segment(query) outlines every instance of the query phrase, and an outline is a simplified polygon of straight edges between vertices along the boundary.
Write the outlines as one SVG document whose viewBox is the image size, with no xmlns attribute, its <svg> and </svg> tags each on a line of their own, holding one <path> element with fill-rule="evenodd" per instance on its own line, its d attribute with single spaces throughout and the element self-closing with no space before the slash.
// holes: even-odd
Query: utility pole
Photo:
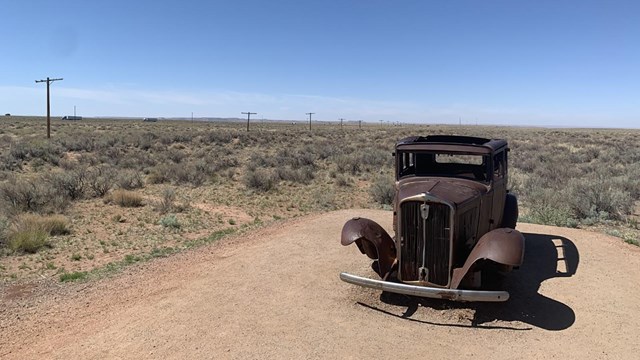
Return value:
<svg viewBox="0 0 640 360">
<path fill-rule="evenodd" d="M 193 124 L 194 120 L 193 111 L 192 113 L 191 111 L 191 121 Z"/>
<path fill-rule="evenodd" d="M 361 129 L 362 121 L 363 120 L 358 120 L 359 125 L 359 129 Z"/>
<path fill-rule="evenodd" d="M 311 112 L 310 113 L 306 113 L 306 115 L 309 115 L 309 130 L 311 130 L 311 119 L 313 114 L 316 114 Z"/>
<path fill-rule="evenodd" d="M 74 105 L 74 118 L 76 118 L 76 105 Z"/>
<path fill-rule="evenodd" d="M 343 128 L 343 124 L 344 118 L 340 118 L 339 121 L 340 119 L 340 126 L 342 130 Z"/>
<path fill-rule="evenodd" d="M 250 115 L 254 114 L 254 115 L 258 113 L 250 112 L 243 112 L 240 114 L 246 114 L 247 116 L 247 131 L 249 131 Z"/>
<path fill-rule="evenodd" d="M 47 138 L 50 138 L 50 86 L 51 82 L 64 80 L 62 79 L 64 78 L 57 78 L 51 79 L 47 76 L 46 80 L 35 80 L 36 83 L 40 83 L 45 82 L 47 83 Z"/>
</svg>

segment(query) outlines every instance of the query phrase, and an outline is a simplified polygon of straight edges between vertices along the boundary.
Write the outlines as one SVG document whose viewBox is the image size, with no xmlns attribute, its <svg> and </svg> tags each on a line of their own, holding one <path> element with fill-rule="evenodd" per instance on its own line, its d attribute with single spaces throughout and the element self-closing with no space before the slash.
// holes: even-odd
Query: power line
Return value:
<svg viewBox="0 0 640 360">
<path fill-rule="evenodd" d="M 46 82 L 47 84 L 47 138 L 50 138 L 50 84 L 55 81 L 60 81 L 64 79 L 62 78 L 56 78 L 52 79 L 48 77 L 47 76 L 46 80 L 35 80 L 35 83 L 39 83 Z"/>
<path fill-rule="evenodd" d="M 316 114 L 312 112 L 309 113 L 306 113 L 306 115 L 309 115 L 309 130 L 311 130 L 311 119 L 313 114 Z"/>
<path fill-rule="evenodd" d="M 251 112 L 243 112 L 240 114 L 246 114 L 247 116 L 247 131 L 249 131 L 250 115 L 254 114 L 258 114 L 257 113 Z"/>
</svg>

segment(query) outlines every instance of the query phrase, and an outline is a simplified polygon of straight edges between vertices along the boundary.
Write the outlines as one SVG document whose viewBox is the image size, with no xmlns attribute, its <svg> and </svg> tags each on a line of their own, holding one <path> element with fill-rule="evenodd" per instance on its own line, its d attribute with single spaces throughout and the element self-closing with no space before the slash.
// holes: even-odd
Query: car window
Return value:
<svg viewBox="0 0 640 360">
<path fill-rule="evenodd" d="M 398 157 L 397 170 L 397 175 L 399 179 L 407 176 L 432 176 L 455 177 L 464 178 L 483 182 L 489 180 L 488 163 L 490 158 L 482 155 L 451 153 L 417 152 L 400 152 Z"/>
</svg>

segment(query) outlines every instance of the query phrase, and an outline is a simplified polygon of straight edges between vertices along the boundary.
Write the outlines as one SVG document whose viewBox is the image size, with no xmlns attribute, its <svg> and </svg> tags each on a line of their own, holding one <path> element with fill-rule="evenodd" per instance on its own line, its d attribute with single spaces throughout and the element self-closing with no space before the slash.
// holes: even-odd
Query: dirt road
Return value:
<svg viewBox="0 0 640 360">
<path fill-rule="evenodd" d="M 501 304 L 464 304 L 389 295 L 343 283 L 337 278 L 340 270 L 373 277 L 369 261 L 353 246 L 346 248 L 339 244 L 340 229 L 346 220 L 355 215 L 372 218 L 390 230 L 392 217 L 388 212 L 367 210 L 348 210 L 298 219 L 175 256 L 133 268 L 120 276 L 91 283 L 64 285 L 61 289 L 38 295 L 28 288 L 5 288 L 0 296 L 0 357 L 21 359 L 162 358 L 227 358 L 250 359 L 277 358 L 488 358 L 629 359 L 639 355 L 638 332 L 640 325 L 640 249 L 604 235 L 585 231 L 523 224 L 518 227 L 527 237 L 525 264 L 508 279 L 511 300 Z"/>
</svg>

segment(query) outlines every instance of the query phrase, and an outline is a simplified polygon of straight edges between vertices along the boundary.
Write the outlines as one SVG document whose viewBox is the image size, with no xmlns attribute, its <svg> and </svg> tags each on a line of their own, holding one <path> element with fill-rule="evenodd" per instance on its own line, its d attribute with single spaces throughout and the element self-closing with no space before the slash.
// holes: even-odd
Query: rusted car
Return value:
<svg viewBox="0 0 640 360">
<path fill-rule="evenodd" d="M 360 251 L 374 261 L 372 267 L 382 280 L 341 273 L 339 278 L 348 283 L 395 293 L 460 301 L 507 301 L 510 295 L 501 285 L 504 274 L 521 265 L 524 254 L 524 236 L 515 229 L 518 216 L 517 198 L 507 191 L 508 163 L 509 148 L 506 140 L 461 136 L 438 135 L 409 137 L 399 141 L 395 148 L 395 196 L 393 204 L 393 238 L 376 222 L 363 218 L 353 218 L 344 225 L 341 236 L 342 245 L 356 244 Z"/>
</svg>

